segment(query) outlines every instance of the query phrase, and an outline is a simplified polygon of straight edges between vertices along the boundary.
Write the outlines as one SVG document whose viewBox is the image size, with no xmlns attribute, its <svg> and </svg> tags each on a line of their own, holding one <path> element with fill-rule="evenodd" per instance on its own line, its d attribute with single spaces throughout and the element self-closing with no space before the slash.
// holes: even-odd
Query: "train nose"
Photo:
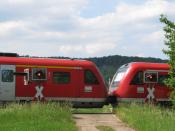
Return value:
<svg viewBox="0 0 175 131">
<path fill-rule="evenodd" d="M 115 94 L 115 92 L 116 88 L 109 88 L 108 95 L 111 96 Z"/>
</svg>

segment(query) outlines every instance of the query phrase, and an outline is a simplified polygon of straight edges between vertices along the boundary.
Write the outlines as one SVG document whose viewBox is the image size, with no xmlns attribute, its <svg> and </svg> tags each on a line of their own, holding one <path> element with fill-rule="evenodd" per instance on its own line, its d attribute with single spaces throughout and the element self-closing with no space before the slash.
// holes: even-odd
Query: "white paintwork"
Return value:
<svg viewBox="0 0 175 131">
<path fill-rule="evenodd" d="M 66 97 L 46 97 L 43 99 L 50 101 L 48 100 L 62 101 L 79 102 L 105 102 L 106 100 L 106 98 L 80 98 Z M 16 99 L 17 101 L 22 100 L 27 100 L 25 101 L 33 100 L 33 97 L 16 97 Z"/>
<path fill-rule="evenodd" d="M 36 93 L 35 98 L 40 99 L 42 99 L 44 96 L 42 93 L 44 87 L 42 86 L 36 86 L 35 89 L 36 89 Z"/>
<path fill-rule="evenodd" d="M 92 86 L 85 86 L 84 91 L 84 92 L 88 93 L 86 92 L 92 92 Z"/>
<path fill-rule="evenodd" d="M 137 93 L 144 93 L 144 87 L 137 87 Z"/>
<path fill-rule="evenodd" d="M 15 84 L 16 79 L 15 81 L 15 77 L 13 74 L 13 82 L 2 82 L 2 71 L 5 70 L 13 70 L 14 73 L 16 69 L 17 68 L 13 65 L 0 65 L 0 101 L 11 101 L 15 100 L 15 88 L 16 82 Z"/>
<path fill-rule="evenodd" d="M 151 87 L 147 88 L 148 92 L 147 99 L 150 101 L 154 99 L 155 98 L 154 94 L 155 88 L 154 87 L 150 88 Z"/>
<path fill-rule="evenodd" d="M 145 99 L 143 98 L 117 98 L 117 101 L 120 102 L 140 102 L 144 103 L 145 101 Z M 161 102 L 166 101 L 167 102 L 171 101 L 171 99 L 161 98 L 160 99 L 156 99 L 157 102 Z"/>
<path fill-rule="evenodd" d="M 29 68 L 25 69 L 24 68 L 24 73 L 28 74 L 25 76 L 24 77 L 24 85 L 28 85 L 29 83 L 29 76 L 30 78 L 29 73 Z"/>
</svg>

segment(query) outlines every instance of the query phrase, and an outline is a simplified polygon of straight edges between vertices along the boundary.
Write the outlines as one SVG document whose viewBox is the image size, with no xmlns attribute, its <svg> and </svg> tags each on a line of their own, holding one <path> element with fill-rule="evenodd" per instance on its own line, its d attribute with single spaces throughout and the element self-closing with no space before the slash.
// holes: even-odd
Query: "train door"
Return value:
<svg viewBox="0 0 175 131">
<path fill-rule="evenodd" d="M 0 100 L 3 101 L 11 101 L 15 99 L 15 78 L 14 73 L 16 69 L 17 68 L 13 65 L 0 65 Z"/>
<path fill-rule="evenodd" d="M 170 89 L 166 86 L 164 82 L 165 82 L 166 78 L 167 80 L 169 76 L 168 73 L 168 69 L 167 71 L 165 70 L 163 71 L 159 71 L 158 74 L 158 80 L 157 91 L 155 95 L 156 95 L 157 101 L 169 101 L 169 98 L 168 100 L 170 93 Z"/>
<path fill-rule="evenodd" d="M 98 80 L 96 75 L 91 70 L 87 69 L 88 70 L 84 70 L 83 75 L 84 76 L 83 79 L 84 77 L 83 82 L 84 83 L 83 86 L 84 84 L 83 89 L 82 87 L 80 91 L 81 97 L 88 98 L 93 98 L 98 96 L 100 94 L 97 94 L 101 92 L 99 92 L 100 86 L 100 84 Z"/>
<path fill-rule="evenodd" d="M 133 98 L 137 98 L 138 101 L 142 101 L 142 100 L 145 96 L 146 84 L 145 86 L 144 79 L 144 73 L 141 69 L 140 71 L 137 71 L 134 75 L 134 76 L 131 81 L 130 83 L 130 87 L 132 88 L 128 88 L 131 90 L 128 92 L 131 92 L 127 95 L 129 95 L 129 97 Z"/>
</svg>

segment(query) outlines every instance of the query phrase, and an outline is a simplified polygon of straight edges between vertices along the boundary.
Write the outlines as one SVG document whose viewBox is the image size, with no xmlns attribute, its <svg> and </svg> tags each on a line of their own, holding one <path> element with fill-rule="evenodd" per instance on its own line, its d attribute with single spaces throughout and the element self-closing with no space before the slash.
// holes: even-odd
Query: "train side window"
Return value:
<svg viewBox="0 0 175 131">
<path fill-rule="evenodd" d="M 99 84 L 98 80 L 97 79 L 97 78 L 93 72 L 89 70 L 85 70 L 84 74 L 85 80 L 85 84 Z"/>
<path fill-rule="evenodd" d="M 45 68 L 33 68 L 32 71 L 32 80 L 37 80 L 35 81 L 40 80 L 47 80 L 47 69 Z"/>
<path fill-rule="evenodd" d="M 144 73 L 144 82 L 147 83 L 157 83 L 158 81 L 158 72 L 154 72 L 148 71 Z"/>
<path fill-rule="evenodd" d="M 66 84 L 70 83 L 71 79 L 71 76 L 70 72 L 53 72 L 53 82 L 57 84 Z"/>
<path fill-rule="evenodd" d="M 2 82 L 13 82 L 14 80 L 13 70 L 2 70 L 2 75 L 1 73 L 2 77 L 0 78 L 2 78 Z"/>
<path fill-rule="evenodd" d="M 143 71 L 140 71 L 136 73 L 131 82 L 131 85 L 139 85 L 143 84 Z"/>
<path fill-rule="evenodd" d="M 163 74 L 165 75 L 159 75 L 158 83 L 161 85 L 165 85 L 165 83 L 164 83 L 167 78 L 168 80 L 169 76 L 168 74 Z"/>
</svg>

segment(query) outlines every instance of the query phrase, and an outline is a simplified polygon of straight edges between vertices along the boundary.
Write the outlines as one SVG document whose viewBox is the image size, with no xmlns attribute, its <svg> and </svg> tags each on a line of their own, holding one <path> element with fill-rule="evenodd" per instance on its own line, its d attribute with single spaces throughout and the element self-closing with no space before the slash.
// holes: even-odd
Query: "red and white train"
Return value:
<svg viewBox="0 0 175 131">
<path fill-rule="evenodd" d="M 109 96 L 110 100 L 112 103 L 121 102 L 134 102 L 132 101 L 138 102 L 142 102 L 142 103 L 150 101 L 154 102 L 165 103 L 169 103 L 170 101 L 169 97 L 171 92 L 170 88 L 166 87 L 163 81 L 167 78 L 168 78 L 168 74 L 170 67 L 168 64 L 153 63 L 137 62 L 132 62 L 134 63 L 129 63 L 122 66 L 118 69 L 111 82 L 109 89 Z"/>
<path fill-rule="evenodd" d="M 126 64 L 120 67 L 114 76 L 109 87 L 106 86 L 103 78 L 95 64 L 89 61 L 84 60 L 62 59 L 34 58 L 25 58 L 19 57 L 15 54 L 6 54 L 0 53 L 0 102 L 7 102 L 11 101 L 24 102 L 28 102 L 37 100 L 42 101 L 68 101 L 73 103 L 74 107 L 101 107 L 105 104 L 110 103 L 114 104 L 118 102 L 129 101 L 145 102 L 149 101 L 162 102 L 168 102 L 170 101 L 169 97 L 171 90 L 165 86 L 162 81 L 168 77 L 169 65 L 167 64 L 149 63 L 137 62 Z M 7 56 L 1 56 L 3 55 L 9 55 Z"/>
<path fill-rule="evenodd" d="M 106 101 L 107 95 L 107 89 L 104 81 L 102 76 L 95 65 L 95 64 L 89 61 L 81 60 L 48 59 L 36 58 L 26 58 L 1 56 L 0 59 L 0 102 L 15 101 L 31 101 L 35 100 L 56 101 L 68 101 L 72 102 L 75 107 L 102 107 Z M 12 56 L 14 54 L 7 54 Z"/>
</svg>

